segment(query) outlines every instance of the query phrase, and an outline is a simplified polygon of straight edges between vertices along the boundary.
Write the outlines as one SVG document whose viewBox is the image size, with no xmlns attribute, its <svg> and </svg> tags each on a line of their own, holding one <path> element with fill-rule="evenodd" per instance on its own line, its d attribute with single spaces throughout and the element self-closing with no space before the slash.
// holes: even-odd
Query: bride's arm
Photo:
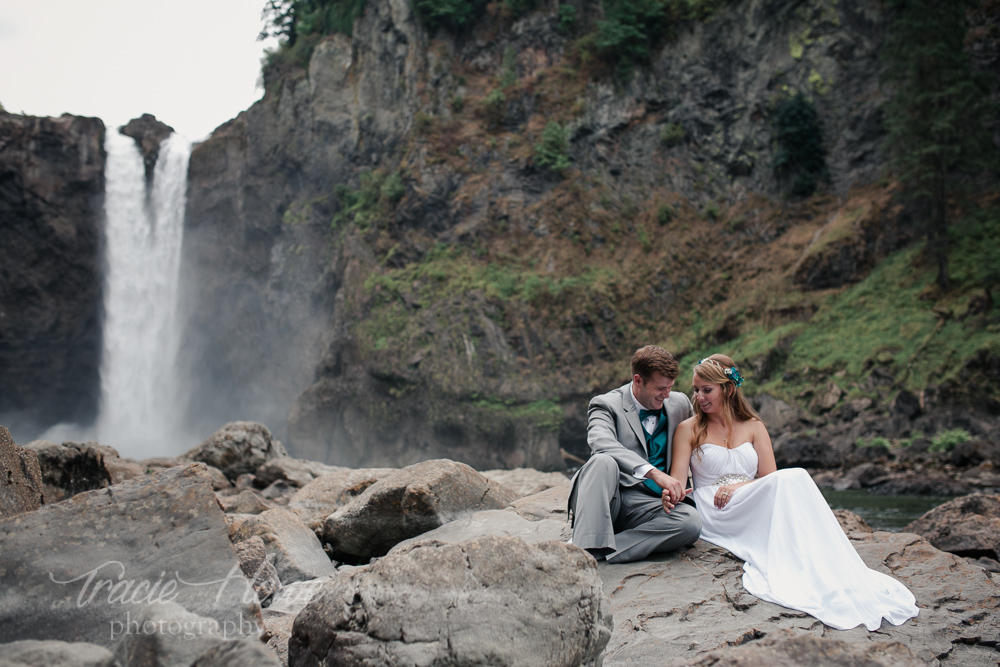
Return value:
<svg viewBox="0 0 1000 667">
<path fill-rule="evenodd" d="M 765 425 L 762 421 L 754 421 L 754 435 L 753 446 L 757 454 L 758 460 L 758 464 L 757 477 L 759 478 L 767 475 L 777 470 L 776 464 L 771 441 Z"/>
<path fill-rule="evenodd" d="M 686 485 L 688 479 L 690 459 L 692 451 L 694 431 L 693 426 L 694 417 L 683 421 L 678 425 L 674 436 L 670 476 Z"/>
</svg>

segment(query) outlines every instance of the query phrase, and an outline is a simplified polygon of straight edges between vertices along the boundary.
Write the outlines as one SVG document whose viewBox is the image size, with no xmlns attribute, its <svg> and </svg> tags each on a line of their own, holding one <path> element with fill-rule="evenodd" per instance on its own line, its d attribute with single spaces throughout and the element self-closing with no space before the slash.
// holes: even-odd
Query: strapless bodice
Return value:
<svg viewBox="0 0 1000 667">
<path fill-rule="evenodd" d="M 692 455 L 691 460 L 692 477 L 695 488 L 711 485 L 723 475 L 735 473 L 752 478 L 756 477 L 758 465 L 758 456 L 751 442 L 746 442 L 739 446 L 731 449 L 722 446 L 706 443 Z"/>
</svg>

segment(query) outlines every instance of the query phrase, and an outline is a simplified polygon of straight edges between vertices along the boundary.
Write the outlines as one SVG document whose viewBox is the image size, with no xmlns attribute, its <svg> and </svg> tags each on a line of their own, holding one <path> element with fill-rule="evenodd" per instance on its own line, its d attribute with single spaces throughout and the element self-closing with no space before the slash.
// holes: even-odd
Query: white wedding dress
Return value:
<svg viewBox="0 0 1000 667">
<path fill-rule="evenodd" d="M 753 478 L 757 473 L 758 459 L 752 444 L 748 442 L 731 449 L 707 443 L 691 456 L 695 503 L 703 521 L 701 538 L 726 549 L 744 561 L 743 585 L 748 592 L 764 600 L 807 613 L 835 629 L 849 629 L 863 623 L 871 632 L 879 628 L 883 618 L 897 626 L 918 613 L 914 597 L 904 585 L 887 575 L 868 568 L 854 549 L 825 500 L 806 471 L 800 468 L 779 470 L 736 489 L 726 507 L 718 510 L 712 501 L 719 487 L 713 485 L 721 476 L 733 473 Z"/>
</svg>

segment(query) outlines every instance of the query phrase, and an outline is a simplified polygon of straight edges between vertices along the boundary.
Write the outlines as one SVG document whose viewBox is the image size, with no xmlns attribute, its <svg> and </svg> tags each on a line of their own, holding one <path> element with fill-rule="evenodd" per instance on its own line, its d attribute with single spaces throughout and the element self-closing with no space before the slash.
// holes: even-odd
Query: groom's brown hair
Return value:
<svg viewBox="0 0 1000 667">
<path fill-rule="evenodd" d="M 659 346 L 648 345 L 636 351 L 631 359 L 631 369 L 633 376 L 638 375 L 645 381 L 651 379 L 654 373 L 659 373 L 669 379 L 676 379 L 679 372 L 677 361 L 667 350 Z"/>
</svg>

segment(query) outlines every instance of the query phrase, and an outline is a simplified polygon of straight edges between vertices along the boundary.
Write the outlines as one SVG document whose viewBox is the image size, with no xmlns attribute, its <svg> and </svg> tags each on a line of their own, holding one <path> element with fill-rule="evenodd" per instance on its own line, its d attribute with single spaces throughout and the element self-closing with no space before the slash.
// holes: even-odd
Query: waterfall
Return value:
<svg viewBox="0 0 1000 667">
<path fill-rule="evenodd" d="M 135 141 L 116 132 L 106 133 L 106 261 L 104 347 L 101 368 L 101 404 L 96 426 L 98 442 L 116 447 L 122 455 L 138 458 L 175 455 L 190 447 L 183 434 L 176 364 L 180 335 L 176 314 L 178 285 L 190 142 L 174 133 L 161 144 L 151 187 L 147 192 L 142 159 Z"/>
</svg>

